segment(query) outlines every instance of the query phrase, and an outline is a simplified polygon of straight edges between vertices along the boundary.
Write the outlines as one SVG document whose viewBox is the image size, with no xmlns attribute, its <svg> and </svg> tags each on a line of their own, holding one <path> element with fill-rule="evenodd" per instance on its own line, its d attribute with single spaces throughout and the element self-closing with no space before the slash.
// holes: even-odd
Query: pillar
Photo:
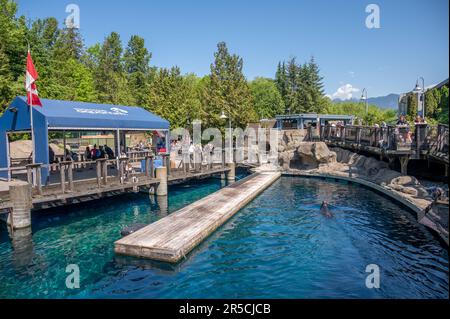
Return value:
<svg viewBox="0 0 450 319">
<path fill-rule="evenodd" d="M 156 190 L 156 195 L 161 196 L 165 196 L 168 194 L 168 190 L 167 171 L 167 167 L 157 167 L 156 170 L 156 180 L 157 178 L 159 180 L 159 184 Z"/>
<path fill-rule="evenodd" d="M 156 196 L 156 201 L 158 205 L 160 210 L 159 215 L 160 218 L 164 217 L 168 215 L 168 196 Z"/>
<path fill-rule="evenodd" d="M 235 163 L 227 163 L 228 168 L 230 169 L 227 174 L 227 179 L 229 183 L 231 183 L 235 181 Z"/>
<path fill-rule="evenodd" d="M 13 230 L 8 226 L 8 231 L 10 235 L 12 247 L 13 247 L 12 259 L 12 263 L 15 268 L 19 270 L 25 267 L 29 266 L 35 256 L 33 252 L 34 250 L 34 245 L 32 237 L 32 229 L 33 228 L 29 227 Z"/>
<path fill-rule="evenodd" d="M 31 184 L 23 182 L 18 182 L 15 184 L 9 186 L 10 199 L 12 203 L 12 210 L 8 218 L 8 224 L 14 228 L 12 229 L 19 229 L 29 227 L 31 226 L 31 221 L 32 191 Z"/>
</svg>

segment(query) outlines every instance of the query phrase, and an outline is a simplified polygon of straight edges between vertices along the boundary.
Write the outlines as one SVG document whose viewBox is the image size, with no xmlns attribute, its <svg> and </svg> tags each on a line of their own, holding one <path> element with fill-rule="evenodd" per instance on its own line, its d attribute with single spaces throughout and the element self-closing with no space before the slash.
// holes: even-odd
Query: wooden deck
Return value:
<svg viewBox="0 0 450 319">
<path fill-rule="evenodd" d="M 133 175 L 137 177 L 137 181 L 128 180 L 122 183 L 119 177 L 108 173 L 107 182 L 103 182 L 99 183 L 98 179 L 93 177 L 79 180 L 74 179 L 72 189 L 66 189 L 63 191 L 60 183 L 54 183 L 43 187 L 40 195 L 34 189 L 32 199 L 33 209 L 43 209 L 88 201 L 111 196 L 117 195 L 128 192 L 137 192 L 141 188 L 147 188 L 159 184 L 159 180 L 152 176 L 148 176 L 144 173 Z M 196 172 L 192 171 L 186 172 L 179 170 L 172 170 L 168 178 L 168 185 L 185 182 L 189 180 L 201 179 L 229 172 L 229 167 L 213 167 L 211 168 L 204 168 L 200 171 Z M 0 191 L 0 214 L 8 212 L 12 205 L 9 199 L 9 190 Z M 14 184 L 14 182 L 7 182 L 6 185 L 10 184 Z"/>
<path fill-rule="evenodd" d="M 178 262 L 184 257 L 195 247 L 222 225 L 238 211 L 281 176 L 280 172 L 266 172 L 254 174 L 236 183 L 222 189 L 157 221 L 143 228 L 138 231 L 115 242 L 114 246 L 115 252 L 119 254 L 174 263 Z"/>
</svg>

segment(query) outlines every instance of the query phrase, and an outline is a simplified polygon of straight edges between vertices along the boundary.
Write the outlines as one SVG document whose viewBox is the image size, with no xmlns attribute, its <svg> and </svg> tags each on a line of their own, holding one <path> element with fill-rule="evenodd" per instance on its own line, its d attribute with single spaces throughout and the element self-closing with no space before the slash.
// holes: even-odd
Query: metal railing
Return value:
<svg viewBox="0 0 450 319">
<path fill-rule="evenodd" d="M 428 154 L 439 153 L 444 156 L 448 156 L 449 148 L 449 132 L 448 125 L 438 124 L 440 125 L 416 124 L 412 126 L 402 126 L 400 125 L 380 127 L 376 126 L 361 126 L 349 125 L 343 126 L 325 125 L 320 127 L 320 140 L 337 144 L 343 144 L 358 147 L 372 147 L 386 150 L 405 151 L 410 151 Z M 315 140 L 314 135 L 315 128 L 308 128 L 308 133 L 305 140 L 311 141 Z"/>
</svg>

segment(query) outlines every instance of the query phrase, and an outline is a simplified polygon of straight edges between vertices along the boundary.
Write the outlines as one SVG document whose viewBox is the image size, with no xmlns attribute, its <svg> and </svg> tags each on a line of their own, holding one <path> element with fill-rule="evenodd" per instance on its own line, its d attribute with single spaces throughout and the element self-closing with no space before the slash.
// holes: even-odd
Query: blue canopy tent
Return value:
<svg viewBox="0 0 450 319">
<path fill-rule="evenodd" d="M 49 130 L 64 131 L 115 131 L 118 137 L 120 131 L 163 131 L 166 135 L 166 150 L 169 146 L 168 140 L 169 122 L 152 113 L 147 111 L 140 107 L 136 107 L 56 100 L 41 99 L 42 107 L 33 107 L 33 119 L 35 163 L 49 164 L 48 137 Z M 9 173 L 5 168 L 10 168 L 8 133 L 13 132 L 31 131 L 30 118 L 30 109 L 26 102 L 26 97 L 16 97 L 0 118 L 0 178 L 9 178 Z M 42 183 L 46 182 L 48 175 L 48 169 L 42 169 Z"/>
</svg>

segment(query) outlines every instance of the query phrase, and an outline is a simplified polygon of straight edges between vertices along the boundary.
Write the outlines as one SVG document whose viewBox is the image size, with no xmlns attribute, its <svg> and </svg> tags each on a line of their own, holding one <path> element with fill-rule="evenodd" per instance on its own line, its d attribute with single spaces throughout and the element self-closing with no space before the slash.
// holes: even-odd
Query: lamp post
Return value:
<svg viewBox="0 0 450 319">
<path fill-rule="evenodd" d="M 367 118 L 368 110 L 368 100 L 367 91 L 365 87 L 362 91 L 362 94 L 360 100 L 363 101 L 364 101 L 365 105 L 365 115 Z"/>
<path fill-rule="evenodd" d="M 425 118 L 425 105 L 424 101 L 425 87 L 424 78 L 421 76 L 417 79 L 415 87 L 413 90 L 414 93 L 417 94 L 418 98 L 418 115 L 419 115 L 423 118 Z M 419 82 L 420 79 L 422 82 L 422 87 L 420 87 Z"/>
<path fill-rule="evenodd" d="M 232 150 L 233 152 L 232 145 L 232 133 L 231 120 L 231 116 L 227 117 L 227 116 L 223 110 L 220 116 L 220 119 L 226 120 L 228 117 L 229 121 L 229 141 L 230 157 L 230 162 L 233 162 L 232 157 Z"/>
</svg>

